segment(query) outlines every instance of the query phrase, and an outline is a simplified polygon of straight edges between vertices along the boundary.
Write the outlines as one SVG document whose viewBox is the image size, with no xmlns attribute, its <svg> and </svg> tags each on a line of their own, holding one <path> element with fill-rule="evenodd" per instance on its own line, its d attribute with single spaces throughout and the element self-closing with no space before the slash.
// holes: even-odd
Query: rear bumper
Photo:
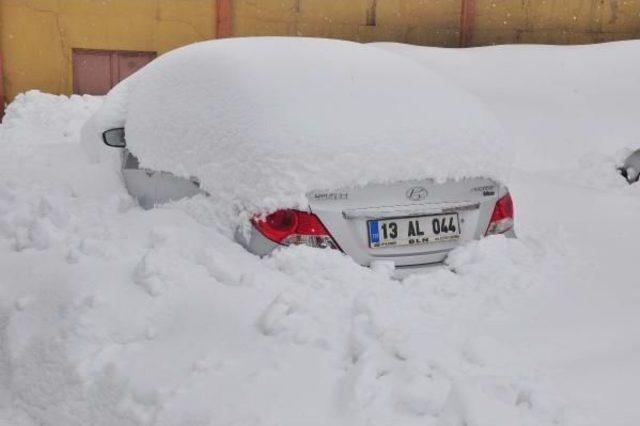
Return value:
<svg viewBox="0 0 640 426">
<path fill-rule="evenodd" d="M 396 267 L 393 272 L 391 276 L 392 278 L 400 280 L 405 278 L 410 275 L 421 274 L 427 274 L 435 271 L 442 268 L 446 268 L 445 262 L 436 262 L 438 263 L 433 263 L 418 265 L 404 266 Z"/>
<path fill-rule="evenodd" d="M 266 238 L 252 227 L 249 239 L 248 240 L 238 231 L 235 236 L 236 240 L 250 252 L 259 256 L 266 256 L 270 254 L 276 249 L 282 246 Z M 440 268 L 445 268 L 446 254 L 442 261 L 411 265 L 405 265 L 395 266 L 392 261 L 382 261 L 388 265 L 383 268 L 392 268 L 391 275 L 394 279 L 402 279 L 410 275 L 415 274 L 427 273 L 432 272 Z M 513 228 L 503 234 L 506 238 L 516 238 L 515 230 Z M 371 267 L 375 269 L 375 267 L 372 263 Z M 368 267 L 366 264 L 362 266 Z"/>
</svg>

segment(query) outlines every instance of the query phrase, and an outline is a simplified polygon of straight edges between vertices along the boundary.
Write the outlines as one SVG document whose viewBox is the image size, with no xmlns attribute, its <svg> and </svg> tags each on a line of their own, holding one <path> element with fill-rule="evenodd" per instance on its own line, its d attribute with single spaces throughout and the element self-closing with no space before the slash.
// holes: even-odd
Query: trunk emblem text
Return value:
<svg viewBox="0 0 640 426">
<path fill-rule="evenodd" d="M 348 197 L 348 193 L 314 193 L 313 196 L 315 200 L 329 200 L 333 201 L 342 200 L 346 200 L 350 197 Z"/>
</svg>

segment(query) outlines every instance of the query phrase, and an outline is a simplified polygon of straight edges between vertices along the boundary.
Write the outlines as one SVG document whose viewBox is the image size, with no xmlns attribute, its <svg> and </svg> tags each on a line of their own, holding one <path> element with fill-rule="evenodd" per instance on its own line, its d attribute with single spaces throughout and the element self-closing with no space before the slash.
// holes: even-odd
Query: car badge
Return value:
<svg viewBox="0 0 640 426">
<path fill-rule="evenodd" d="M 409 200 L 416 201 L 420 201 L 426 199 L 428 195 L 428 193 L 427 189 L 421 186 L 416 186 L 409 188 L 406 192 L 406 196 Z"/>
</svg>

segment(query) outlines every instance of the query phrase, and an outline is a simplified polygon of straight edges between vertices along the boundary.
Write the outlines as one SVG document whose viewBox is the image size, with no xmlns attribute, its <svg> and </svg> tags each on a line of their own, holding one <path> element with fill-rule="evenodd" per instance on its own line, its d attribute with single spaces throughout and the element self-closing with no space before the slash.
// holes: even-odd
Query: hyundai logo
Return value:
<svg viewBox="0 0 640 426">
<path fill-rule="evenodd" d="M 428 191 L 424 187 L 420 186 L 416 186 L 409 188 L 406 192 L 406 196 L 409 200 L 416 201 L 420 201 L 426 199 L 428 195 Z"/>
</svg>

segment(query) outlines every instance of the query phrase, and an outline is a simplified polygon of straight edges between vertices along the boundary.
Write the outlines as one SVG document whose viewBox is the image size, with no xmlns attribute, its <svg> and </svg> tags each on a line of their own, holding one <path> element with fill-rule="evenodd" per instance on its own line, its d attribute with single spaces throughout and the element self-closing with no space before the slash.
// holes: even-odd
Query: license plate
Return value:
<svg viewBox="0 0 640 426">
<path fill-rule="evenodd" d="M 394 246 L 402 246 L 415 245 L 454 240 L 460 238 L 460 226 L 458 213 L 447 214 L 375 220 L 369 220 L 367 223 L 369 239 L 369 247 L 376 248 Z"/>
</svg>

